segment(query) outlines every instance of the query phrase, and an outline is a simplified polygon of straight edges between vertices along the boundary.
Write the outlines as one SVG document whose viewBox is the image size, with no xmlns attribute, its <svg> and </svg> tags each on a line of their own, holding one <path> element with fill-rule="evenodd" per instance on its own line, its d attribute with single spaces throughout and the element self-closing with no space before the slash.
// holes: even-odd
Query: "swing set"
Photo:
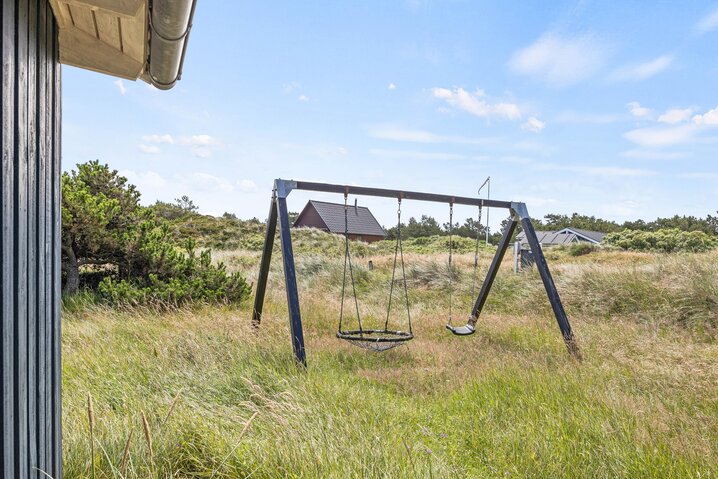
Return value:
<svg viewBox="0 0 718 479">
<path fill-rule="evenodd" d="M 344 194 L 344 263 L 342 281 L 340 314 L 336 336 L 357 346 L 377 352 L 388 350 L 412 340 L 413 334 L 401 230 L 401 210 L 402 200 L 413 200 L 445 203 L 449 205 L 449 305 L 447 330 L 458 336 L 472 335 L 501 263 L 517 226 L 520 222 L 524 231 L 568 352 L 575 358 L 580 359 L 580 352 L 524 203 L 406 191 L 275 179 L 255 296 L 252 323 L 256 329 L 261 323 L 264 299 L 277 226 L 279 230 L 293 350 L 297 361 L 306 367 L 306 357 L 294 260 L 287 203 L 287 196 L 294 190 L 300 190 Z M 351 253 L 348 226 L 348 198 L 350 194 L 354 195 L 397 198 L 397 235 L 395 245 L 388 303 L 383 328 L 365 328 L 360 312 Z M 453 325 L 453 219 L 454 205 L 477 206 L 478 214 L 471 295 L 474 297 L 478 271 L 479 234 L 483 207 L 503 208 L 509 210 L 509 222 L 503 233 L 495 254 L 481 288 L 465 325 L 457 326 Z M 397 270 L 400 270 L 408 328 L 403 330 L 390 327 L 390 322 Z M 345 301 L 347 294 L 347 275 L 351 286 L 357 327 L 352 329 L 345 327 Z"/>
</svg>

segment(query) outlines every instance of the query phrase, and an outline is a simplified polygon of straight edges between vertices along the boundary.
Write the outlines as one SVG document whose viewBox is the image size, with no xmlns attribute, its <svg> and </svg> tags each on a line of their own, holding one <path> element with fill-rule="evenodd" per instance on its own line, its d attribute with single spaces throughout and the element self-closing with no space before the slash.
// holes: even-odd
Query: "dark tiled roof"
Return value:
<svg viewBox="0 0 718 479">
<path fill-rule="evenodd" d="M 565 228 L 558 231 L 535 231 L 539 242 L 546 245 L 554 245 L 567 244 L 578 241 L 584 241 L 589 240 L 596 243 L 600 243 L 606 233 L 572 228 Z M 526 236 L 523 231 L 517 235 L 517 240 L 524 242 L 526 241 Z"/>
<path fill-rule="evenodd" d="M 386 233 L 371 212 L 367 207 L 355 207 L 351 204 L 348 209 L 347 221 L 348 233 L 358 235 L 380 236 L 385 237 Z M 344 204 L 339 204 L 310 200 L 305 208 L 313 206 L 328 228 L 331 233 L 344 234 L 345 227 Z"/>
</svg>

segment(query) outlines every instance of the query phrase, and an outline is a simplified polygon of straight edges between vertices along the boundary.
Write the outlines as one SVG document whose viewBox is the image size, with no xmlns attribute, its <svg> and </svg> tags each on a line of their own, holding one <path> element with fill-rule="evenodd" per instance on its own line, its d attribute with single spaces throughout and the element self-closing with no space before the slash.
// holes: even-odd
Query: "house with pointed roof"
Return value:
<svg viewBox="0 0 718 479">
<path fill-rule="evenodd" d="M 605 233 L 568 227 L 557 231 L 536 231 L 536 233 L 539 243 L 544 246 L 562 245 L 583 242 L 594 244 L 600 244 L 605 235 Z M 521 243 L 526 243 L 526 236 L 523 231 L 517 235 L 517 241 Z"/>
<path fill-rule="evenodd" d="M 345 208 L 343 204 L 332 203 L 313 200 L 310 199 L 293 224 L 293 228 L 307 227 L 319 229 L 326 232 L 344 235 L 346 226 L 349 240 L 362 241 L 369 243 L 386 239 L 387 233 L 368 208 L 355 205 L 348 207 L 345 224 Z"/>
</svg>

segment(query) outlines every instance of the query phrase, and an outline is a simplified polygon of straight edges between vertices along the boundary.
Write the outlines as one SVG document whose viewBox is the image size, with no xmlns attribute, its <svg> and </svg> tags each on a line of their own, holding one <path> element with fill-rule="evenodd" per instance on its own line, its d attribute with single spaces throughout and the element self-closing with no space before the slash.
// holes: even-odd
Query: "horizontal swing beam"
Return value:
<svg viewBox="0 0 718 479">
<path fill-rule="evenodd" d="M 389 189 L 353 186 L 277 179 L 275 183 L 279 196 L 283 192 L 286 197 L 293 190 L 300 190 L 366 196 L 395 198 L 399 199 L 458 204 L 462 205 L 491 207 L 511 209 L 512 201 L 504 201 L 457 196 Z"/>
</svg>

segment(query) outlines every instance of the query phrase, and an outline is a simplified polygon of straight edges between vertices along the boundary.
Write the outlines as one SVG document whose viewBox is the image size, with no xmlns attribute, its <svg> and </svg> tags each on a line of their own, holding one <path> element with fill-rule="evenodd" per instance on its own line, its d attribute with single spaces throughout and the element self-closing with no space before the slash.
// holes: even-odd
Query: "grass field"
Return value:
<svg viewBox="0 0 718 479">
<path fill-rule="evenodd" d="M 195 477 L 199 478 L 358 477 L 588 477 L 716 477 L 718 473 L 718 253 L 664 256 L 608 251 L 573 257 L 561 251 L 548 252 L 549 261 L 585 359 L 580 365 L 568 357 L 536 273 L 513 275 L 508 257 L 474 337 L 456 338 L 445 332 L 448 274 L 445 256 L 415 249 L 407 255 L 410 294 L 416 339 L 405 346 L 380 354 L 360 350 L 335 338 L 342 265 L 335 239 L 316 237 L 298 245 L 298 269 L 309 364 L 308 372 L 297 369 L 292 358 L 280 264 L 275 256 L 264 321 L 258 335 L 249 327 L 250 304 L 239 308 L 205 307 L 162 314 L 148 310 L 118 311 L 95 306 L 69 305 L 63 318 L 63 368 L 65 477 Z M 368 321 L 379 321 L 385 308 L 391 258 L 386 248 L 377 247 L 356 258 L 362 312 Z M 454 310 L 460 323 L 470 308 L 471 254 L 459 255 Z M 217 257 L 254 280 L 259 253 L 251 251 L 220 252 Z M 92 398 L 93 434 L 88 416 L 88 393 Z M 398 309 L 394 324 L 403 328 L 406 320 Z M 482 247 L 483 272 L 492 252 Z M 368 258 L 377 266 L 372 272 L 365 268 Z"/>
</svg>

